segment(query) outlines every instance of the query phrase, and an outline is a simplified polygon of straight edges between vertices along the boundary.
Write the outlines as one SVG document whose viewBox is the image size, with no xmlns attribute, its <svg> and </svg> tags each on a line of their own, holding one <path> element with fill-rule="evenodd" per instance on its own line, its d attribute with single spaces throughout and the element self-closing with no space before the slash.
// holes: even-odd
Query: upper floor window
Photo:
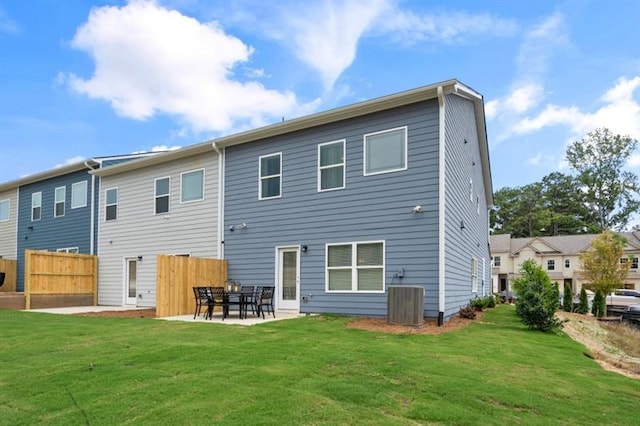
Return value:
<svg viewBox="0 0 640 426">
<path fill-rule="evenodd" d="M 493 259 L 494 266 L 497 267 L 501 266 L 501 257 L 499 256 L 494 256 Z"/>
<path fill-rule="evenodd" d="M 565 259 L 565 268 L 570 268 L 571 266 L 571 264 L 570 259 Z"/>
<path fill-rule="evenodd" d="M 473 292 L 477 292 L 478 284 L 478 261 L 475 257 L 471 257 L 471 291 Z"/>
<path fill-rule="evenodd" d="M 87 181 L 82 181 L 78 182 L 72 184 L 71 191 L 71 209 L 79 208 L 87 206 Z"/>
<path fill-rule="evenodd" d="M 638 257 L 633 257 L 631 263 L 631 269 L 638 269 Z"/>
<path fill-rule="evenodd" d="M 55 188 L 54 199 L 54 217 L 59 217 L 64 216 L 65 212 L 66 186 Z"/>
<path fill-rule="evenodd" d="M 281 196 L 282 175 L 282 156 L 281 152 L 276 154 L 267 155 L 259 157 L 259 199 L 263 199 L 276 198 Z"/>
<path fill-rule="evenodd" d="M 165 178 L 159 178 L 155 180 L 155 214 L 169 213 L 170 189 L 170 176 Z"/>
<path fill-rule="evenodd" d="M 118 195 L 118 188 L 110 188 L 105 190 L 105 221 L 111 221 L 117 219 Z"/>
<path fill-rule="evenodd" d="M 620 264 L 624 265 L 628 263 L 630 261 L 631 263 L 629 267 L 631 269 L 638 269 L 638 257 L 628 257 L 630 258 L 625 257 L 620 259 Z"/>
<path fill-rule="evenodd" d="M 341 189 L 345 187 L 345 141 L 330 142 L 318 145 L 318 191 Z"/>
<path fill-rule="evenodd" d="M 364 176 L 402 170 L 407 170 L 407 127 L 393 129 L 367 134 L 364 135 Z"/>
<path fill-rule="evenodd" d="M 10 217 L 10 202 L 9 198 L 4 200 L 0 200 L 0 222 L 4 221 L 8 221 Z"/>
<path fill-rule="evenodd" d="M 356 243 L 328 244 L 326 248 L 326 291 L 359 292 L 384 292 L 384 242 L 363 242 Z"/>
<path fill-rule="evenodd" d="M 547 270 L 555 270 L 555 260 L 548 260 L 547 263 Z"/>
<path fill-rule="evenodd" d="M 186 172 L 181 174 L 181 202 L 183 203 L 204 200 L 204 169 L 194 170 L 196 171 Z"/>
<path fill-rule="evenodd" d="M 37 221 L 41 220 L 42 210 L 42 192 L 36 192 L 32 194 L 31 211 L 31 221 Z"/>
</svg>

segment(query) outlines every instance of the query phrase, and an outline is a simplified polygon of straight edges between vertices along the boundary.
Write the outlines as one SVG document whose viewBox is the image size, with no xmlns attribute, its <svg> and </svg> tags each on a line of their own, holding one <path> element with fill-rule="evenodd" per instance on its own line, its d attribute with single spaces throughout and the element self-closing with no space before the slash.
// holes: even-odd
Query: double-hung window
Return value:
<svg viewBox="0 0 640 426">
<path fill-rule="evenodd" d="M 201 169 L 193 171 L 181 173 L 181 202 L 184 203 L 204 200 L 204 169 Z"/>
<path fill-rule="evenodd" d="M 41 220 L 42 212 L 42 192 L 36 192 L 32 194 L 31 211 L 31 221 L 37 221 Z"/>
<path fill-rule="evenodd" d="M 164 178 L 159 178 L 155 180 L 155 214 L 169 213 L 170 205 L 170 177 L 166 177 Z"/>
<path fill-rule="evenodd" d="M 496 267 L 500 267 L 501 265 L 501 257 L 499 256 L 495 256 L 493 259 L 495 268 Z"/>
<path fill-rule="evenodd" d="M 66 186 L 55 188 L 54 195 L 54 217 L 60 217 L 65 215 L 65 210 Z"/>
<path fill-rule="evenodd" d="M 478 283 L 478 262 L 477 258 L 473 257 L 471 259 L 471 291 L 475 293 L 476 291 L 477 293 Z"/>
<path fill-rule="evenodd" d="M 547 263 L 547 270 L 553 271 L 554 269 L 555 271 L 555 260 L 548 260 Z"/>
<path fill-rule="evenodd" d="M 636 270 L 638 269 L 639 262 L 638 261 L 638 257 L 633 257 L 631 260 L 631 267 L 629 268 Z"/>
<path fill-rule="evenodd" d="M 407 169 L 407 127 L 403 127 L 372 133 L 364 135 L 364 175 L 370 175 L 398 171 Z"/>
<path fill-rule="evenodd" d="M 325 143 L 318 145 L 318 191 L 325 191 L 345 188 L 345 140 L 340 141 Z"/>
<path fill-rule="evenodd" d="M 117 219 L 118 197 L 118 188 L 110 188 L 105 190 L 105 221 L 111 221 Z"/>
<path fill-rule="evenodd" d="M 350 243 L 330 244 L 326 245 L 326 291 L 331 292 L 384 292 L 384 242 L 362 242 L 358 243 Z"/>
<path fill-rule="evenodd" d="M 87 185 L 88 187 L 87 181 L 82 181 L 78 182 L 72 184 L 71 191 L 71 209 L 79 208 L 87 206 Z"/>
<path fill-rule="evenodd" d="M 0 222 L 4 221 L 8 221 L 10 217 L 10 202 L 9 198 L 4 200 L 0 200 Z"/>
<path fill-rule="evenodd" d="M 260 200 L 264 199 L 277 198 L 281 196 L 282 183 L 282 153 L 276 153 L 259 157 L 259 198 Z"/>
</svg>

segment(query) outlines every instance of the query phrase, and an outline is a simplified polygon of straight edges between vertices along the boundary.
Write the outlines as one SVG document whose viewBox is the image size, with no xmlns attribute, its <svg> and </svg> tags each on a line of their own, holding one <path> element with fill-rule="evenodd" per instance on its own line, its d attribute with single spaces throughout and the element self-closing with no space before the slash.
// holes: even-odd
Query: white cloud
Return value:
<svg viewBox="0 0 640 426">
<path fill-rule="evenodd" d="M 0 33 L 3 33 L 13 35 L 20 33 L 20 28 L 17 22 L 12 19 L 0 5 Z"/>
<path fill-rule="evenodd" d="M 59 168 L 80 162 L 86 160 L 86 158 L 82 156 L 75 156 L 65 160 L 61 163 L 55 165 L 53 168 Z"/>
<path fill-rule="evenodd" d="M 317 102 L 305 105 L 299 105 L 294 92 L 270 90 L 255 81 L 240 81 L 234 72 L 237 67 L 247 63 L 253 50 L 239 39 L 229 35 L 215 22 L 203 23 L 174 11 L 167 10 L 153 2 L 135 0 L 123 7 L 107 6 L 92 9 L 88 20 L 77 31 L 71 43 L 72 47 L 87 52 L 95 61 L 95 71 L 92 77 L 86 80 L 73 74 L 66 75 L 67 83 L 71 89 L 91 97 L 108 101 L 117 113 L 123 116 L 141 120 L 147 119 L 157 114 L 167 114 L 177 117 L 194 131 L 228 132 L 242 126 L 257 126 L 272 122 L 282 116 L 294 116 L 306 113 L 314 108 Z"/>
<path fill-rule="evenodd" d="M 171 146 L 165 145 L 156 145 L 151 148 L 151 152 L 158 152 L 171 151 L 176 150 L 181 148 L 181 146 L 175 145 Z"/>
<path fill-rule="evenodd" d="M 540 165 L 542 161 L 543 157 L 541 153 L 539 153 L 533 157 L 529 158 L 527 161 L 528 164 L 533 165 Z"/>
</svg>

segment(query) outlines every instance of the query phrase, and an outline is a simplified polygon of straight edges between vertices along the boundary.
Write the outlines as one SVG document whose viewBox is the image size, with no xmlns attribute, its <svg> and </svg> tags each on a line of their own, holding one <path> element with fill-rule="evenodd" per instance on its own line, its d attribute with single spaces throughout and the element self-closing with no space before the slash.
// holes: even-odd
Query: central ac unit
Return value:
<svg viewBox="0 0 640 426">
<path fill-rule="evenodd" d="M 389 286 L 388 291 L 387 318 L 388 324 L 397 325 L 413 325 L 415 326 L 422 325 L 424 321 L 424 312 L 423 308 L 424 296 L 424 287 L 418 286 Z"/>
</svg>

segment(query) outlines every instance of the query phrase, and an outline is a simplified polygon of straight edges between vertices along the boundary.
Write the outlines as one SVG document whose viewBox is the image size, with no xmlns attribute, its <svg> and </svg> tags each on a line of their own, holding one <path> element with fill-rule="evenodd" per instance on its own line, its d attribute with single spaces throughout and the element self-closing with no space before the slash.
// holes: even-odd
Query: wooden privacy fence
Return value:
<svg viewBox="0 0 640 426">
<path fill-rule="evenodd" d="M 192 288 L 198 286 L 214 286 L 223 285 L 227 280 L 227 261 L 223 260 L 180 256 L 157 255 L 156 317 L 183 315 L 193 313 L 195 309 L 194 294 Z"/>
<path fill-rule="evenodd" d="M 16 260 L 0 259 L 0 272 L 5 272 L 5 277 L 4 284 L 0 288 L 0 292 L 6 292 L 4 293 L 12 292 L 16 292 L 16 282 L 17 262 Z"/>
<path fill-rule="evenodd" d="M 25 309 L 31 309 L 33 301 L 35 307 L 67 306 L 90 303 L 96 306 L 97 302 L 98 256 L 79 254 L 25 250 L 25 277 L 24 281 L 25 297 Z"/>
</svg>

